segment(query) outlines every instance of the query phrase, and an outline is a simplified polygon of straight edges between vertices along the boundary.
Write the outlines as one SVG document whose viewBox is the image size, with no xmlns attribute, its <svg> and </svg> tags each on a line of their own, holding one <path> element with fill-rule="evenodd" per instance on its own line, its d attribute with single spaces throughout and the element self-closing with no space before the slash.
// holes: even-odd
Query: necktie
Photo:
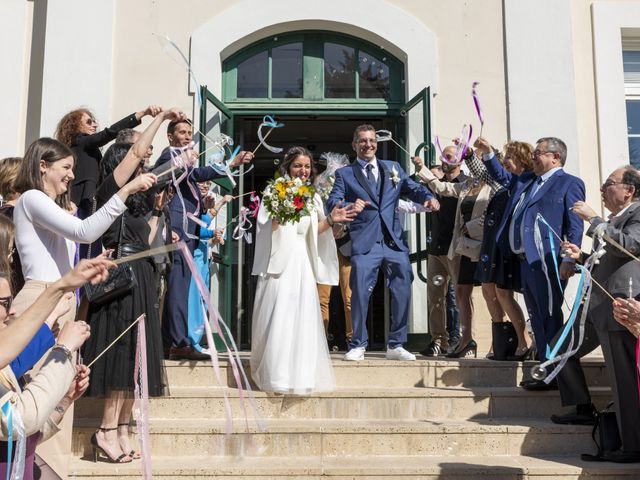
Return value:
<svg viewBox="0 0 640 480">
<path fill-rule="evenodd" d="M 367 165 L 366 166 L 366 177 L 368 182 L 371 187 L 372 191 L 376 193 L 377 196 L 377 182 L 373 173 L 373 165 L 369 164 Z"/>
<path fill-rule="evenodd" d="M 536 181 L 531 183 L 525 192 L 523 193 L 524 197 L 522 201 L 517 206 L 513 216 L 514 228 L 513 232 L 514 248 L 516 251 L 520 250 L 522 241 L 521 234 L 521 227 L 526 209 L 535 191 L 537 191 L 542 183 L 542 179 L 540 176 Z"/>
</svg>

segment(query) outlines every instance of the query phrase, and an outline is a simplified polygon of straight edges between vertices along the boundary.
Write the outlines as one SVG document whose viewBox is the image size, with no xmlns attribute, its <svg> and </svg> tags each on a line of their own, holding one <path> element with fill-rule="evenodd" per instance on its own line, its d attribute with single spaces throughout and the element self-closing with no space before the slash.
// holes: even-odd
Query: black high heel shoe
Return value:
<svg viewBox="0 0 640 480">
<path fill-rule="evenodd" d="M 90 441 L 92 446 L 92 455 L 94 463 L 98 461 L 98 452 L 102 452 L 103 455 L 107 458 L 110 463 L 129 463 L 133 460 L 128 456 L 129 455 L 124 453 L 116 458 L 112 458 L 98 443 L 96 435 L 97 431 L 101 431 L 105 432 L 117 430 L 117 428 L 104 428 L 100 427 L 92 436 Z M 127 461 L 126 459 L 130 459 Z"/>
<path fill-rule="evenodd" d="M 133 449 L 127 454 L 132 460 L 136 460 L 141 458 L 141 454 Z M 120 429 L 120 427 L 126 427 L 128 434 L 129 424 L 130 423 L 119 423 L 117 428 Z"/>
<path fill-rule="evenodd" d="M 511 361 L 520 361 L 522 362 L 526 360 L 530 360 L 533 359 L 533 352 L 534 354 L 532 347 L 528 347 L 523 353 L 519 355 L 514 355 L 508 356 L 507 355 L 506 360 Z"/>
<path fill-rule="evenodd" d="M 474 358 L 477 358 L 477 346 L 476 342 L 472 339 L 467 344 L 465 347 L 458 351 L 449 353 L 445 356 L 448 358 L 462 358 L 467 357 L 473 355 Z"/>
</svg>

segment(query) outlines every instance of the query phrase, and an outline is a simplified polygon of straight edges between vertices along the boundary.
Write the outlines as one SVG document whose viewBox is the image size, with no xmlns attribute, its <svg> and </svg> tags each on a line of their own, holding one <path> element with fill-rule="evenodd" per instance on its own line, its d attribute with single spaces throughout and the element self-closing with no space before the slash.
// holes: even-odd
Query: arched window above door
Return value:
<svg viewBox="0 0 640 480">
<path fill-rule="evenodd" d="M 404 68 L 402 62 L 378 46 L 346 35 L 310 31 L 285 34 L 262 40 L 236 53 L 223 63 L 223 100 L 230 105 L 245 105 L 266 103 L 301 104 L 312 103 L 357 104 L 365 108 L 367 104 L 379 109 L 382 105 L 392 108 L 404 102 Z"/>
</svg>

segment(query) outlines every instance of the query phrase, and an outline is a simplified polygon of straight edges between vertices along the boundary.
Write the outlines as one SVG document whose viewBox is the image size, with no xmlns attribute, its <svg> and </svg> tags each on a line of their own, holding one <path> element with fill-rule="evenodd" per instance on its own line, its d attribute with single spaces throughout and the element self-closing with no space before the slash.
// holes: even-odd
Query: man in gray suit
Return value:
<svg viewBox="0 0 640 480">
<path fill-rule="evenodd" d="M 595 284 L 592 290 L 585 326 L 584 340 L 577 353 L 569 359 L 557 377 L 563 406 L 576 405 L 576 409 L 564 415 L 552 415 L 551 421 L 562 424 L 595 424 L 594 409 L 579 359 L 601 345 L 610 381 L 620 435 L 622 440 L 622 448 L 597 459 L 623 463 L 640 462 L 640 408 L 635 361 L 635 337 L 613 318 L 611 298 Z M 640 251 L 640 174 L 635 168 L 628 166 L 614 170 L 601 187 L 601 194 L 605 206 L 611 213 L 608 220 L 601 219 L 593 209 L 583 202 L 576 202 L 572 211 L 591 224 L 586 235 L 593 236 L 596 227 L 636 256 Z M 593 278 L 614 297 L 629 297 L 630 284 L 634 298 L 640 293 L 640 270 L 632 258 L 614 246 L 607 244 L 603 255 L 592 271 Z M 584 260 L 587 256 L 574 245 L 564 241 L 561 247 L 568 255 L 577 260 Z M 598 249 L 599 242 L 595 238 L 594 251 Z"/>
</svg>

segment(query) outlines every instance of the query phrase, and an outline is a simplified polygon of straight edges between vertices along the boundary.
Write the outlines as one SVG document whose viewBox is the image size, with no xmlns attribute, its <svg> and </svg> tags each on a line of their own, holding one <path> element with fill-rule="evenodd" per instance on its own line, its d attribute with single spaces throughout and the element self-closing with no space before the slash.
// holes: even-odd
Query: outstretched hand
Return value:
<svg viewBox="0 0 640 480">
<path fill-rule="evenodd" d="M 100 256 L 92 259 L 84 259 L 79 262 L 74 269 L 67 273 L 58 281 L 61 288 L 65 291 L 71 292 L 79 288 L 88 283 L 95 284 L 103 282 L 107 279 L 109 269 L 115 267 L 115 263 L 104 256 Z"/>
<path fill-rule="evenodd" d="M 474 143 L 474 147 L 476 148 L 477 152 L 483 155 L 491 153 L 493 150 L 490 143 L 484 138 L 482 137 L 478 137 Z"/>
<path fill-rule="evenodd" d="M 340 201 L 333 209 L 330 215 L 332 220 L 337 223 L 351 222 L 357 216 L 359 212 L 355 209 L 353 205 L 347 205 L 343 207 Z"/>
<path fill-rule="evenodd" d="M 570 210 L 576 214 L 585 221 L 589 221 L 592 218 L 598 216 L 594 209 L 584 202 L 582 201 L 577 201 Z"/>
<path fill-rule="evenodd" d="M 417 156 L 412 156 L 411 159 L 415 166 L 417 171 L 419 172 L 425 165 L 424 161 L 421 157 Z"/>
<path fill-rule="evenodd" d="M 251 162 L 254 157 L 253 153 L 246 151 L 240 151 L 229 164 L 230 168 L 234 168 L 238 167 L 243 164 L 247 164 Z"/>
</svg>

